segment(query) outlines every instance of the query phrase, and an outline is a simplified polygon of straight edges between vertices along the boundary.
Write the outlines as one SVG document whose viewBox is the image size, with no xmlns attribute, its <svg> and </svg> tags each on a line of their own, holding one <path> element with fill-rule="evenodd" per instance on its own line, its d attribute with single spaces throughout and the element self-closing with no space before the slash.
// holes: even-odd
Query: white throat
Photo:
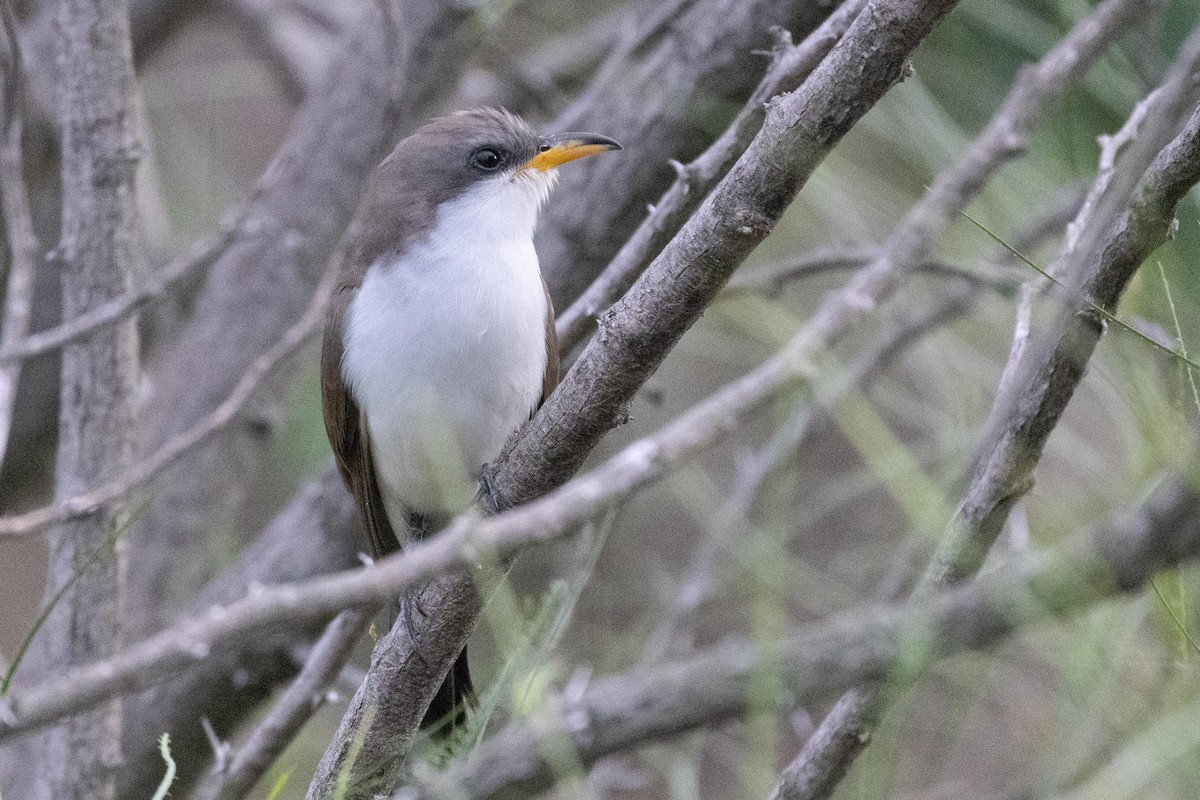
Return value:
<svg viewBox="0 0 1200 800">
<path fill-rule="evenodd" d="M 357 295 L 347 311 L 342 374 L 366 421 L 371 438 L 374 461 L 393 529 L 402 536 L 404 511 L 460 511 L 472 502 L 480 466 L 496 457 L 508 437 L 530 414 L 539 402 L 546 359 L 545 325 L 547 306 L 532 236 L 540 207 L 554 181 L 553 171 L 514 176 L 502 175 L 476 183 L 459 197 L 440 206 L 430 233 L 401 254 L 382 257 L 369 268 Z"/>
</svg>

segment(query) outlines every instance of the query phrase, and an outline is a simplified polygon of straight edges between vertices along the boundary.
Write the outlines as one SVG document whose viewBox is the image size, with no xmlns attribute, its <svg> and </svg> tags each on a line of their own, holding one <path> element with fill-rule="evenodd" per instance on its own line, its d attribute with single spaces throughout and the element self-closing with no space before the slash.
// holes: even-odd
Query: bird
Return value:
<svg viewBox="0 0 1200 800">
<path fill-rule="evenodd" d="M 327 317 L 321 356 L 321 386 L 324 423 L 342 481 L 352 495 L 375 560 L 401 549 L 407 539 L 425 537 L 473 502 L 482 470 L 558 384 L 559 360 L 553 307 L 533 242 L 535 226 L 562 164 L 622 147 L 613 139 L 596 134 L 573 132 L 542 136 L 517 115 L 497 107 L 458 111 L 431 120 L 400 141 L 368 178 L 356 215 L 349 227 Z M 473 695 L 465 646 L 423 717 L 421 728 L 461 722 Z"/>
</svg>

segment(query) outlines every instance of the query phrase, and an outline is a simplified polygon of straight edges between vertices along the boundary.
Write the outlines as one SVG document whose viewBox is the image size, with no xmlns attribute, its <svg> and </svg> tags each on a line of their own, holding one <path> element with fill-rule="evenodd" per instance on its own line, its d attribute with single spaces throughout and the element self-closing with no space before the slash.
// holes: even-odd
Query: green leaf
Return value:
<svg viewBox="0 0 1200 800">
<path fill-rule="evenodd" d="M 288 769 L 280 774 L 275 781 L 265 800 L 277 800 L 280 794 L 289 781 L 292 772 Z"/>
<path fill-rule="evenodd" d="M 1200 654 L 1200 647 L 1191 633 L 1192 616 L 1183 584 L 1178 569 L 1173 569 L 1159 574 L 1151 579 L 1151 586 L 1159 602 L 1155 606 L 1160 610 L 1159 617 L 1164 636 L 1180 657 L 1186 657 L 1192 650 Z"/>
</svg>

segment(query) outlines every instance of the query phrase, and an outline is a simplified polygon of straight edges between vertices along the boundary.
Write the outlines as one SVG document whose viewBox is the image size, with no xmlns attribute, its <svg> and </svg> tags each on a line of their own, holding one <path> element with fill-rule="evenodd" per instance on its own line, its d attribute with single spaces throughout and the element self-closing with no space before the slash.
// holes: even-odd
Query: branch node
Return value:
<svg viewBox="0 0 1200 800">
<path fill-rule="evenodd" d="M 206 738 L 214 755 L 214 762 L 211 770 L 212 774 L 224 774 L 228 769 L 232 748 L 229 743 L 221 739 L 207 716 L 202 716 L 200 722 Z"/>
<path fill-rule="evenodd" d="M 19 720 L 12 706 L 12 696 L 0 698 L 0 723 L 6 727 L 10 728 L 14 728 L 19 724 Z"/>
<path fill-rule="evenodd" d="M 785 53 L 795 45 L 791 32 L 787 29 L 781 26 L 772 26 L 769 31 L 773 41 L 773 45 L 770 53 L 774 63 L 778 63 L 783 57 Z"/>
</svg>

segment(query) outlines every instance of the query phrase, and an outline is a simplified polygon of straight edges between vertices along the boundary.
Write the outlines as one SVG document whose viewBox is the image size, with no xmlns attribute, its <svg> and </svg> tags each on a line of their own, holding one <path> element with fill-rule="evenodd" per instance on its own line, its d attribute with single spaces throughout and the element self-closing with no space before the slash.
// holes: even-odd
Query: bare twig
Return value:
<svg viewBox="0 0 1200 800">
<path fill-rule="evenodd" d="M 732 643 L 704 651 L 684 661 L 597 679 L 576 697 L 563 697 L 533 724 L 514 725 L 498 733 L 475 752 L 423 785 L 410 785 L 393 794 L 393 800 L 431 800 L 448 796 L 466 800 L 495 800 L 502 797 L 532 797 L 552 786 L 565 759 L 586 768 L 601 757 L 744 714 L 753 696 L 749 681 L 764 663 L 778 669 L 783 691 L 770 696 L 780 709 L 815 703 L 857 684 L 886 679 L 897 659 L 902 659 L 906 673 L 959 650 L 992 646 L 1026 625 L 1067 616 L 1119 593 L 1138 589 L 1162 567 L 1200 558 L 1200 497 L 1185 479 L 1166 482 L 1134 513 L 1053 558 L 1020 559 L 980 581 L 906 605 L 862 608 L 804 628 L 774 643 Z"/>
<path fill-rule="evenodd" d="M 806 743 L 801 753 L 783 772 L 769 796 L 770 800 L 786 800 L 793 797 L 821 796 L 831 792 L 854 760 L 866 748 L 874 727 L 867 722 L 871 717 L 868 705 L 876 700 L 873 687 L 852 687 L 841 696 Z"/>
<path fill-rule="evenodd" d="M 324 319 L 329 293 L 337 274 L 331 269 L 302 318 L 284 333 L 283 337 L 251 364 L 227 398 L 212 412 L 185 431 L 171 438 L 149 457 L 137 463 L 118 479 L 47 506 L 18 515 L 0 519 L 0 539 L 31 535 L 51 524 L 81 518 L 143 487 L 193 449 L 202 445 L 237 418 L 264 380 L 288 357 L 301 347 L 319 328 Z"/>
<path fill-rule="evenodd" d="M 767 100 L 799 87 L 845 33 L 864 5 L 865 0 L 848 0 L 798 45 L 787 45 L 776 51 L 772 65 L 737 117 L 716 142 L 687 166 L 674 162 L 679 176 L 592 285 L 558 317 L 557 324 L 560 347 L 565 354 L 586 337 L 596 316 L 623 294 L 678 231 L 708 193 L 729 170 L 750 143 L 765 118 Z"/>
<path fill-rule="evenodd" d="M 845 249 L 835 248 L 821 248 L 798 256 L 760 267 L 754 275 L 732 280 L 726 290 L 727 293 L 752 291 L 776 297 L 793 283 L 830 272 L 863 269 L 882 257 L 880 248 Z M 974 284 L 1006 292 L 1018 286 L 1025 273 L 1014 268 L 971 268 L 940 260 L 925 260 L 913 266 L 911 271 L 956 280 L 964 280 Z"/>
<path fill-rule="evenodd" d="M 734 493 L 714 522 L 710 533 L 698 547 L 688 572 L 672 596 L 672 601 L 663 611 L 643 650 L 640 663 L 647 664 L 659 661 L 667 655 L 671 643 L 686 626 L 688 618 L 705 600 L 718 592 L 721 585 L 711 573 L 735 539 L 728 535 L 733 525 L 748 525 L 747 518 L 767 478 L 801 447 L 822 415 L 814 403 L 804 402 L 797 406 L 766 444 L 739 467 Z M 880 369 L 893 362 L 898 354 L 925 336 L 965 314 L 971 306 L 975 287 L 954 291 L 920 313 L 900 321 L 883 335 L 879 344 L 861 357 L 844 373 L 831 378 L 833 385 L 817 390 L 823 405 L 829 406 L 848 390 L 862 388 Z"/>
<path fill-rule="evenodd" d="M 1098 137 L 1100 149 L 1097 175 L 1076 218 L 1070 224 L 1056 260 L 1046 270 L 1051 276 L 1056 275 L 1079 247 L 1081 239 L 1089 228 L 1099 228 L 1092 218 L 1098 213 L 1101 202 L 1108 194 L 1117 166 L 1118 155 L 1139 138 L 1140 131 L 1148 118 L 1154 118 L 1158 128 L 1164 128 L 1180 116 L 1179 101 L 1190 94 L 1189 85 L 1194 83 L 1193 75 L 1200 60 L 1200 29 L 1196 30 L 1182 46 L 1179 57 L 1163 84 L 1137 103 L 1117 133 Z M 1032 317 L 1035 298 L 1053 285 L 1046 278 L 1036 276 L 1026 281 L 1021 290 L 1016 312 L 1013 337 L 1009 354 L 996 391 L 997 397 L 1009 393 L 1032 332 Z M 1135 163 L 1123 166 L 1131 175 L 1140 175 L 1148 165 L 1150 156 L 1134 154 Z M 1160 131 L 1149 134 L 1144 140 L 1158 139 L 1160 147 L 1174 130 L 1165 133 Z"/>
<path fill-rule="evenodd" d="M 24 70 L 13 16 L 15 12 L 11 4 L 5 4 L 0 10 L 3 37 L 3 63 L 0 67 L 0 195 L 3 210 L 4 230 L 9 246 L 9 267 L 2 320 L 0 324 L 0 350 L 14 346 L 27 335 L 31 314 L 33 288 L 36 266 L 40 259 L 40 247 L 34 231 L 23 167 L 21 136 L 22 127 L 19 108 Z M 0 463 L 3 462 L 11 430 L 17 385 L 20 378 L 20 364 L 0 364 Z"/>
<path fill-rule="evenodd" d="M 229 215 L 212 238 L 200 241 L 185 254 L 151 274 L 141 287 L 99 304 L 52 328 L 27 336 L 21 341 L 0 345 L 0 366 L 12 364 L 61 348 L 101 328 L 123 322 L 152 303 L 166 299 L 176 287 L 208 269 L 221 255 L 237 236 L 241 211 Z"/>
<path fill-rule="evenodd" d="M 334 619 L 311 650 L 301 672 L 233 756 L 226 769 L 215 773 L 192 793 L 195 800 L 239 800 L 247 794 L 322 703 L 326 692 L 370 621 L 371 613 L 366 610 L 346 610 Z"/>
</svg>

